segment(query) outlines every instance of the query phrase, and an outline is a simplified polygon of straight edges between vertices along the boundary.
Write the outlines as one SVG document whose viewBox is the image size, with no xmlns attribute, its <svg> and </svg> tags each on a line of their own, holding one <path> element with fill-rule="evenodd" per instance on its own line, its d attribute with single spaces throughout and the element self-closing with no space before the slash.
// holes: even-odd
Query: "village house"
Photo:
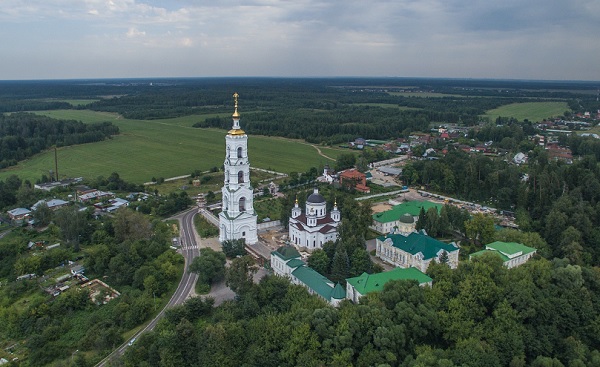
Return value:
<svg viewBox="0 0 600 367">
<path fill-rule="evenodd" d="M 469 256 L 470 259 L 481 256 L 487 253 L 492 253 L 496 254 L 502 258 L 504 266 L 510 269 L 521 265 L 528 261 L 536 252 L 537 250 L 534 248 L 526 246 L 520 243 L 497 241 L 486 245 L 485 249 L 474 253 Z"/>
<path fill-rule="evenodd" d="M 27 220 L 28 220 L 31 214 L 31 210 L 24 208 L 17 208 L 10 210 L 7 212 L 9 216 L 10 220 L 16 223 L 22 223 Z"/>
<path fill-rule="evenodd" d="M 40 205 L 45 204 L 46 204 L 48 208 L 52 210 L 56 210 L 69 205 L 69 202 L 59 199 L 53 199 L 49 200 L 43 199 L 35 203 L 31 208 L 32 211 L 37 209 Z"/>
<path fill-rule="evenodd" d="M 355 190 L 364 193 L 370 193 L 370 188 L 366 184 L 366 175 L 363 173 L 353 168 L 354 169 L 349 169 L 344 171 L 339 174 L 340 184 L 344 186 L 348 185 L 354 187 Z"/>
<path fill-rule="evenodd" d="M 407 235 L 403 234 L 391 234 L 376 238 L 376 255 L 382 260 L 395 266 L 404 268 L 413 267 L 425 272 L 432 260 L 440 262 L 445 262 L 453 269 L 458 266 L 458 261 L 459 249 L 454 243 L 446 244 L 427 235 L 425 231 L 413 232 Z"/>
</svg>

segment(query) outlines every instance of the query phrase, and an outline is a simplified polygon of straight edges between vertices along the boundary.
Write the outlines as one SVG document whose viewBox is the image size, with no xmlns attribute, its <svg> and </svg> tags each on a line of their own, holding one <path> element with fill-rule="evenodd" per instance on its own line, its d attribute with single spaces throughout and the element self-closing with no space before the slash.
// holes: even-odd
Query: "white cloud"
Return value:
<svg viewBox="0 0 600 367">
<path fill-rule="evenodd" d="M 501 2 L 485 0 L 344 0 L 219 0 L 27 0 L 4 0 L 0 12 L 0 40 L 7 55 L 0 70 L 0 78 L 26 77 L 31 70 L 41 73 L 64 68 L 63 77 L 94 77 L 101 68 L 102 76 L 237 75 L 378 75 L 470 77 L 511 77 L 565 79 L 600 79 L 600 71 L 594 63 L 600 56 L 600 44 L 595 38 L 600 32 L 600 3 L 596 0 L 505 0 Z M 41 52 L 47 61 L 43 68 L 27 66 L 31 48 Z"/>
</svg>

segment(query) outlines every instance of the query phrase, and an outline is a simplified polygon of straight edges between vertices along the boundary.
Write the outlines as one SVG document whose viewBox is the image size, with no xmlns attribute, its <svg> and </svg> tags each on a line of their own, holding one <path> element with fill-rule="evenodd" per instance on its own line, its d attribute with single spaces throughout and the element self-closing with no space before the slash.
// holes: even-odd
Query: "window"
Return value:
<svg viewBox="0 0 600 367">
<path fill-rule="evenodd" d="M 239 171 L 238 174 L 238 183 L 243 183 L 244 181 L 244 173 L 243 171 Z"/>
<path fill-rule="evenodd" d="M 237 152 L 237 156 L 238 158 L 242 158 L 243 157 L 242 154 L 243 150 L 242 147 L 238 147 Z"/>
<path fill-rule="evenodd" d="M 240 212 L 244 212 L 245 210 L 245 201 L 246 201 L 245 197 L 241 197 L 243 198 L 240 198 L 239 203 L 239 210 Z"/>
<path fill-rule="evenodd" d="M 245 232 L 242 232 L 242 236 L 245 237 Z"/>
</svg>

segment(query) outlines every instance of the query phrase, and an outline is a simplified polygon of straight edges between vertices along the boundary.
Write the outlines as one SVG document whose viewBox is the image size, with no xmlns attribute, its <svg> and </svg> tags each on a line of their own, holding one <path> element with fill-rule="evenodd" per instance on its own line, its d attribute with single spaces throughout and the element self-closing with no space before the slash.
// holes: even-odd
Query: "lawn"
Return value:
<svg viewBox="0 0 600 367">
<path fill-rule="evenodd" d="M 206 171 L 213 167 L 221 167 L 225 156 L 225 139 L 226 131 L 217 129 L 200 129 L 191 127 L 194 123 L 217 114 L 200 115 L 160 120 L 133 120 L 125 119 L 116 114 L 86 110 L 58 110 L 37 112 L 54 118 L 73 119 L 88 123 L 110 121 L 120 128 L 121 134 L 102 142 L 58 148 L 58 171 L 60 177 L 90 177 L 107 176 L 116 171 L 124 180 L 139 183 L 147 182 L 153 177 L 162 177 L 167 178 L 188 174 L 196 170 Z M 319 155 L 317 149 L 301 141 L 272 137 L 250 135 L 248 140 L 250 161 L 253 167 L 264 168 L 286 173 L 295 171 L 303 172 L 314 166 L 333 162 Z M 54 167 L 54 154 L 53 150 L 38 155 L 0 172 L 0 181 L 13 174 L 34 182 Z M 346 150 L 319 147 L 323 154 L 335 159 Z"/>
<path fill-rule="evenodd" d="M 495 121 L 497 117 L 513 117 L 520 121 L 527 119 L 532 122 L 538 122 L 545 119 L 563 115 L 565 111 L 570 110 L 568 106 L 567 102 L 526 102 L 524 103 L 515 103 L 504 105 L 492 110 L 487 111 L 483 117 L 488 117 L 491 121 Z"/>
</svg>

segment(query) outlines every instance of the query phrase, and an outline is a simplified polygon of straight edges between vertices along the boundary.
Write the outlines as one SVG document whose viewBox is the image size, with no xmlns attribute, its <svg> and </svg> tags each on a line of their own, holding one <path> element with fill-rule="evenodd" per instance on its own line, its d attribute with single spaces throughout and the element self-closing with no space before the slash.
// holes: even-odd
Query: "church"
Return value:
<svg viewBox="0 0 600 367">
<path fill-rule="evenodd" d="M 290 242 L 297 248 L 310 252 L 316 249 L 320 249 L 325 242 L 337 240 L 338 236 L 337 228 L 341 219 L 341 215 L 336 203 L 330 214 L 327 213 L 325 198 L 318 192 L 318 188 L 315 188 L 313 193 L 309 195 L 306 201 L 305 212 L 299 207 L 297 198 L 289 220 L 289 234 Z"/>
<path fill-rule="evenodd" d="M 239 95 L 234 93 L 234 101 L 233 126 L 226 136 L 226 155 L 224 163 L 224 185 L 222 189 L 222 209 L 219 215 L 219 242 L 244 238 L 247 244 L 254 244 L 258 241 L 257 230 L 257 216 L 253 207 L 253 189 L 250 182 L 250 165 L 248 157 L 248 137 L 240 126 L 240 115 L 238 111 L 238 99 Z"/>
</svg>

